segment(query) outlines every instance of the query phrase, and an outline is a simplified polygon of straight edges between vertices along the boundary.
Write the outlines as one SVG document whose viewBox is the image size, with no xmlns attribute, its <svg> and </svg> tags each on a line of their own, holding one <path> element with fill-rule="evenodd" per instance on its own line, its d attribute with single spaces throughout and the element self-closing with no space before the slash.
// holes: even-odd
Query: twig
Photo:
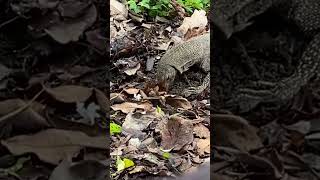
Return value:
<svg viewBox="0 0 320 180">
<path fill-rule="evenodd" d="M 34 96 L 28 103 L 21 107 L 1 117 L 0 118 L 0 124 L 3 120 L 4 121 L 22 112 L 31 106 L 31 105 L 42 93 L 43 91 L 44 93 L 44 88 Z"/>
<path fill-rule="evenodd" d="M 15 17 L 9 20 L 4 22 L 1 24 L 0 23 L 0 28 L 1 28 L 14 21 L 18 19 L 20 17 L 18 16 Z"/>
</svg>

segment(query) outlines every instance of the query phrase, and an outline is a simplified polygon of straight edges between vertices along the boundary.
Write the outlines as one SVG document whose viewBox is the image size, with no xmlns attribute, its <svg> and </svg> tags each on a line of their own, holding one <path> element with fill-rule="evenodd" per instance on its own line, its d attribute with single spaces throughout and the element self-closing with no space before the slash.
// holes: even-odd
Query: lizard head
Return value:
<svg viewBox="0 0 320 180">
<path fill-rule="evenodd" d="M 226 39 L 230 38 L 231 35 L 244 29 L 252 24 L 252 18 L 263 13 L 273 5 L 273 0 L 215 0 L 213 4 L 213 8 L 210 12 L 210 20 L 213 25 L 213 29 L 218 35 L 222 35 L 223 38 Z"/>
<path fill-rule="evenodd" d="M 167 65 L 169 66 L 162 67 L 164 68 L 159 68 L 157 74 L 157 79 L 159 84 L 161 88 L 164 88 L 167 92 L 169 88 L 172 85 L 175 78 L 177 72 L 175 68 L 171 66 Z"/>
</svg>

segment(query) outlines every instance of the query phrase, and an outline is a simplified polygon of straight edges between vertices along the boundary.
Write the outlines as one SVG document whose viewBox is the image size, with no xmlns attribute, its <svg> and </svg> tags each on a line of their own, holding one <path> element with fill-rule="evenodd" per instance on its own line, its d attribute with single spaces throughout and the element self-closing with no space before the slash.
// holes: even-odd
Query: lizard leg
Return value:
<svg viewBox="0 0 320 180">
<path fill-rule="evenodd" d="M 196 87 L 190 87 L 186 89 L 182 92 L 182 94 L 184 97 L 188 97 L 192 95 L 200 94 L 201 93 L 208 87 L 209 87 L 210 83 L 210 73 L 208 73 L 204 79 L 201 85 Z"/>
<path fill-rule="evenodd" d="M 257 87 L 265 87 L 270 89 L 275 87 L 276 85 L 276 83 L 267 81 L 259 80 L 254 82 L 253 81 L 253 85 Z"/>
<path fill-rule="evenodd" d="M 184 80 L 187 82 L 188 86 L 191 86 L 191 84 L 187 76 L 185 75 L 187 74 L 182 74 Z"/>
</svg>

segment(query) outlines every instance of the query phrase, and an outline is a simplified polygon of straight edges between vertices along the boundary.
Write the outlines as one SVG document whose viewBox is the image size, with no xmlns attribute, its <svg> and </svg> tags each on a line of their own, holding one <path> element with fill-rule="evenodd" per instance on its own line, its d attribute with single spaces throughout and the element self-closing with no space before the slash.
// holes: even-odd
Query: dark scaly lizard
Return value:
<svg viewBox="0 0 320 180">
<path fill-rule="evenodd" d="M 183 96 L 187 97 L 193 94 L 199 94 L 209 86 L 210 82 L 210 33 L 205 33 L 207 34 L 197 36 L 190 39 L 185 42 L 181 43 L 170 49 L 166 52 L 160 60 L 157 70 L 157 78 L 158 82 L 168 90 L 170 86 L 173 83 L 177 73 L 181 74 L 189 70 L 190 66 L 196 65 L 200 66 L 201 69 L 207 73 L 207 74 L 203 81 L 201 85 L 197 87 L 190 87 L 183 91 L 182 94 Z"/>
<path fill-rule="evenodd" d="M 188 70 L 192 65 L 199 65 L 204 71 L 208 73 L 199 87 L 190 87 L 181 93 L 186 97 L 187 97 L 193 94 L 199 94 L 210 85 L 210 35 L 206 34 L 194 38 L 167 51 L 160 61 L 157 71 L 157 77 L 159 84 L 163 86 L 168 90 L 170 86 L 173 82 L 178 71 L 181 74 Z M 231 36 L 234 33 L 240 31 L 251 24 L 251 18 L 264 12 L 272 5 L 272 0 L 214 0 L 212 6 L 211 17 L 211 21 L 215 24 L 215 28 L 220 29 L 227 38 Z"/>
<path fill-rule="evenodd" d="M 286 100 L 291 99 L 294 95 L 298 93 L 302 86 L 306 85 L 313 76 L 319 76 L 320 66 L 320 17 L 320 1 L 316 0 L 280 0 L 272 2 L 272 5 L 268 4 L 268 8 L 275 8 L 283 18 L 296 24 L 300 29 L 302 33 L 306 36 L 312 37 L 312 40 L 308 44 L 302 55 L 297 68 L 293 74 L 288 77 L 283 79 L 279 82 L 273 83 L 269 83 L 271 88 L 271 89 L 262 90 L 240 89 L 240 94 L 234 99 L 227 103 L 232 104 L 242 101 L 247 103 L 240 108 L 240 112 L 246 112 L 252 109 L 262 102 L 283 102 Z M 221 31 L 228 35 L 229 30 L 221 28 Z"/>
</svg>

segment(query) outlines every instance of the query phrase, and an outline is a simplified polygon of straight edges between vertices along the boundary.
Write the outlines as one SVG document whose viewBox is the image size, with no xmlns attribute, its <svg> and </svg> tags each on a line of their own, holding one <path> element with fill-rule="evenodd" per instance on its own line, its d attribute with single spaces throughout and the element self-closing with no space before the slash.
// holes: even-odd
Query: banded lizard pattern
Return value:
<svg viewBox="0 0 320 180">
<path fill-rule="evenodd" d="M 291 99 L 294 95 L 298 93 L 302 86 L 306 85 L 311 78 L 315 76 L 319 76 L 320 66 L 320 17 L 320 1 L 316 0 L 281 0 L 272 2 L 273 5 L 267 4 L 267 9 L 272 8 L 279 11 L 279 15 L 287 20 L 292 22 L 298 26 L 303 34 L 307 37 L 312 37 L 312 40 L 308 44 L 302 55 L 297 68 L 295 72 L 290 76 L 281 80 L 280 82 L 275 83 L 271 83 L 271 89 L 259 90 L 245 89 L 240 89 L 240 94 L 234 99 L 227 103 L 232 104 L 242 101 L 247 103 L 239 108 L 241 112 L 246 112 L 252 109 L 262 102 L 282 102 L 285 100 Z M 230 29 L 221 29 L 225 34 L 229 34 Z M 254 16 L 258 13 L 253 13 L 250 15 Z M 246 18 L 250 20 L 250 17 Z"/>
<path fill-rule="evenodd" d="M 201 85 L 197 87 L 190 87 L 183 91 L 182 94 L 183 96 L 187 97 L 193 94 L 198 94 L 205 90 L 209 86 L 210 82 L 210 35 L 211 34 L 208 33 L 192 38 L 183 43 L 179 44 L 172 48 L 167 51 L 160 60 L 157 70 L 157 78 L 158 82 L 168 90 L 174 81 L 175 77 L 176 77 L 177 73 L 181 74 L 189 70 L 190 67 L 194 65 L 198 65 L 203 71 L 207 73 Z"/>
</svg>

